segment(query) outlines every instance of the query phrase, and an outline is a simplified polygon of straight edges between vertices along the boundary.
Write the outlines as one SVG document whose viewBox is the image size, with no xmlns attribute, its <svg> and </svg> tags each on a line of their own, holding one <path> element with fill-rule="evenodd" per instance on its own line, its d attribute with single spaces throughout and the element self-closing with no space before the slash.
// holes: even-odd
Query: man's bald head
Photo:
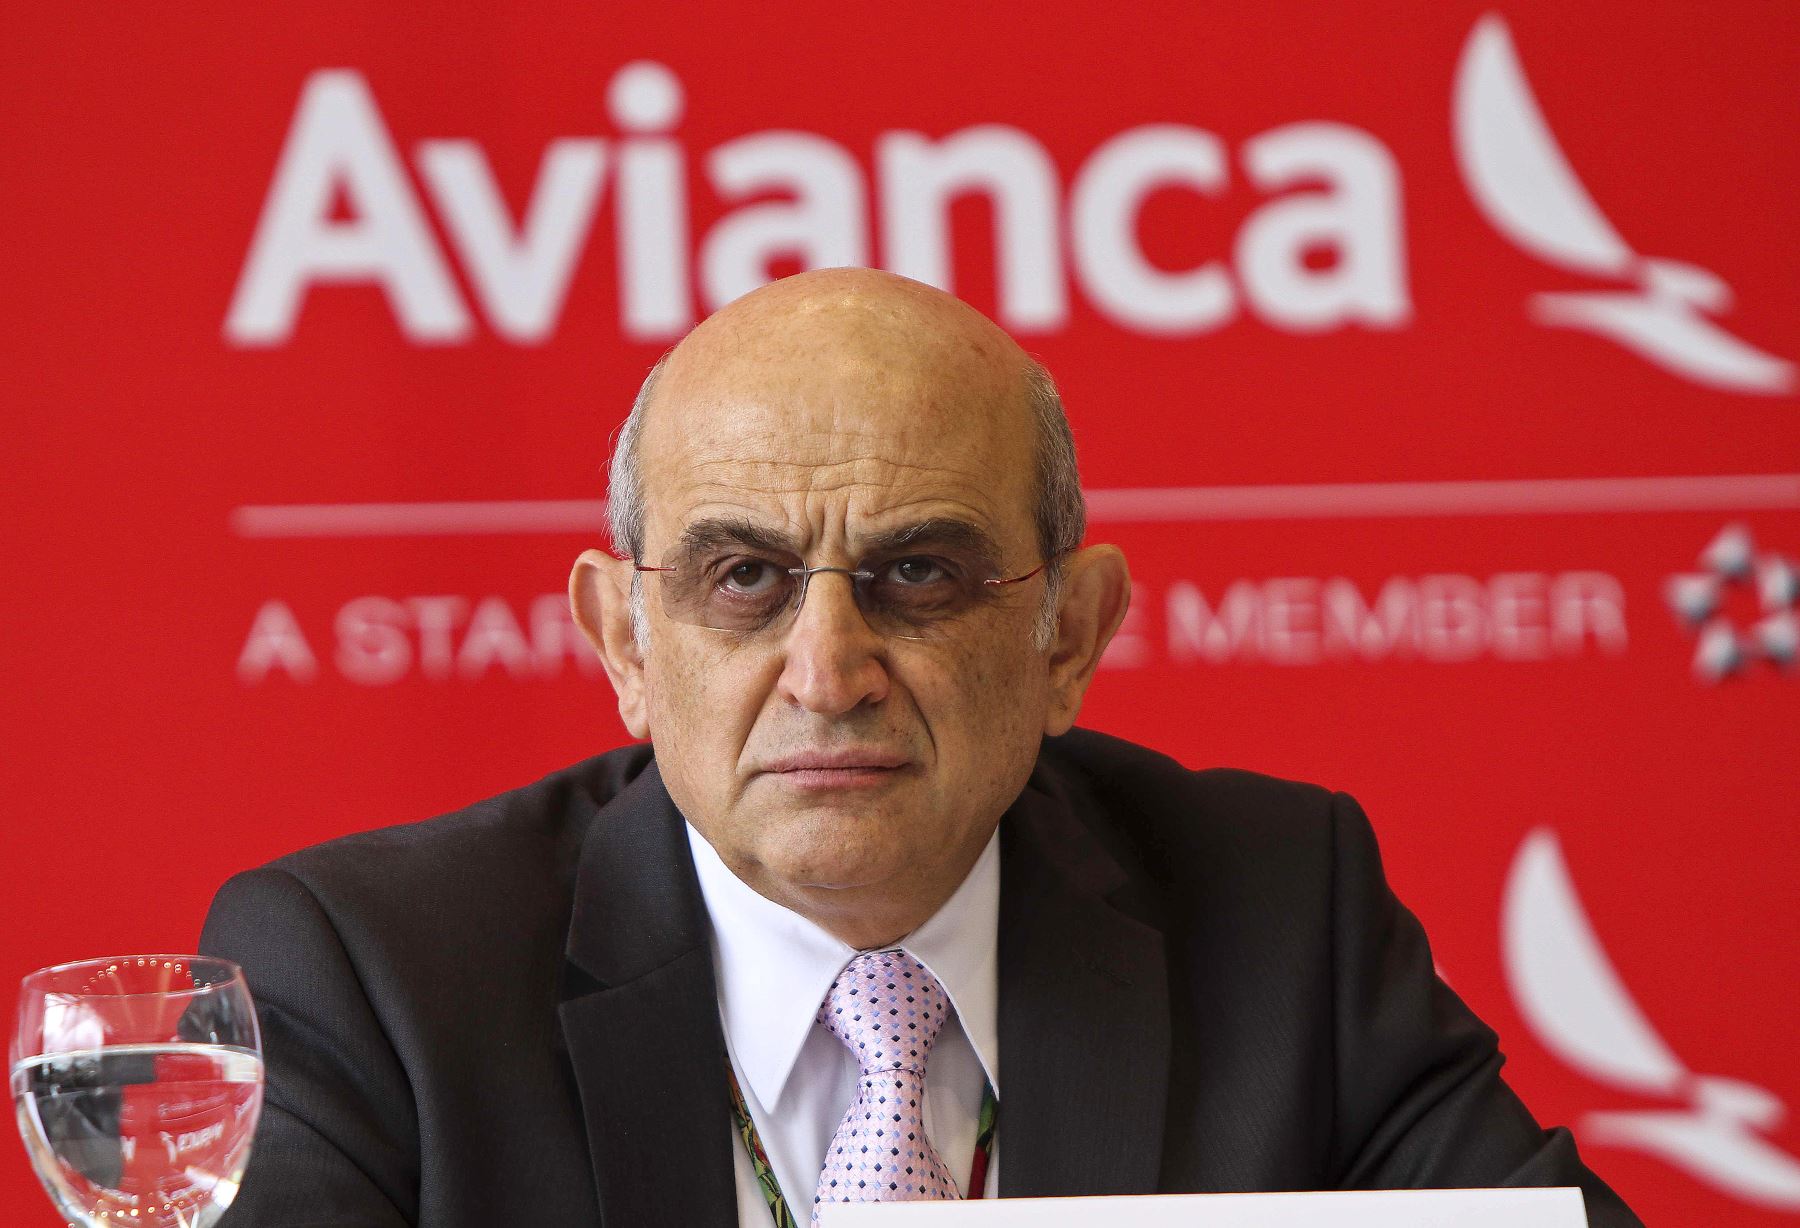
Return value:
<svg viewBox="0 0 1800 1228">
<path fill-rule="evenodd" d="M 980 380 L 989 399 L 1013 401 L 1023 408 L 1019 381 L 1031 360 L 1005 332 L 980 313 L 949 294 L 905 277 L 866 268 L 835 268 L 805 273 L 767 284 L 727 305 L 694 328 L 671 353 L 664 374 L 669 386 L 691 388 L 755 378 L 764 370 L 817 362 L 829 356 L 871 381 L 913 370 L 954 371 L 961 380 Z"/>
<path fill-rule="evenodd" d="M 610 473 L 609 514 L 615 549 L 633 559 L 641 557 L 645 539 L 648 472 L 642 458 L 647 433 L 676 437 L 715 415 L 730 419 L 734 402 L 783 397 L 790 405 L 804 385 L 809 406 L 794 428 L 857 432 L 861 418 L 883 402 L 922 397 L 966 431 L 971 427 L 1016 437 L 1019 464 L 1030 468 L 1030 513 L 1042 559 L 1078 546 L 1086 528 L 1073 442 L 1059 395 L 1049 374 L 993 322 L 955 297 L 910 279 L 870 269 L 847 268 L 811 271 L 769 284 L 731 303 L 697 326 L 651 370 L 618 437 Z M 1044 609 L 1055 609 L 1056 573 L 1053 566 Z M 652 404 L 673 407 L 665 420 Z"/>
</svg>

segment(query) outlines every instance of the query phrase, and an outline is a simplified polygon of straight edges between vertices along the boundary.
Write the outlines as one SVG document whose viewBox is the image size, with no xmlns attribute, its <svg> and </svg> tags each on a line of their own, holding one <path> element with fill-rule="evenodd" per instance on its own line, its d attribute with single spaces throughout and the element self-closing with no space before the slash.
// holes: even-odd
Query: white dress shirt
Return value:
<svg viewBox="0 0 1800 1228">
<path fill-rule="evenodd" d="M 731 873 L 708 842 L 689 824 L 688 837 L 712 929 L 714 971 L 727 1049 L 751 1116 L 790 1209 L 801 1223 L 806 1223 L 830 1141 L 856 1094 L 860 1071 L 848 1048 L 815 1020 L 830 984 L 858 951 L 804 918 L 766 899 Z M 897 944 L 931 970 L 955 1006 L 928 1058 L 924 1118 L 928 1137 L 960 1189 L 966 1189 L 974 1150 L 984 1078 L 999 1092 L 997 1028 L 997 932 L 1000 872 L 997 832 L 957 891 L 928 921 Z M 733 1134 L 740 1228 L 768 1228 L 772 1221 L 747 1152 Z M 998 1186 L 998 1146 L 987 1174 L 985 1196 L 995 1196 Z"/>
</svg>

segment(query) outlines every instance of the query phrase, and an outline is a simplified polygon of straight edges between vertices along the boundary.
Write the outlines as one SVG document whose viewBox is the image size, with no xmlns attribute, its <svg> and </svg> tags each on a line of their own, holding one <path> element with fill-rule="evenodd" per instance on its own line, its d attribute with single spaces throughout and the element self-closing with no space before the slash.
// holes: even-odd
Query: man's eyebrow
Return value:
<svg viewBox="0 0 1800 1228">
<path fill-rule="evenodd" d="M 976 556 L 984 563 L 996 564 L 1001 553 L 998 543 L 985 529 L 967 521 L 946 517 L 936 517 L 912 523 L 869 537 L 864 544 L 864 554 L 883 554 L 906 549 L 945 548 Z"/>
<path fill-rule="evenodd" d="M 687 526 L 682 532 L 677 548 L 682 554 L 691 555 L 724 547 L 738 547 L 798 555 L 796 544 L 785 535 L 742 518 L 720 517 L 699 520 Z"/>
<path fill-rule="evenodd" d="M 967 521 L 950 517 L 935 517 L 895 527 L 862 540 L 862 555 L 889 554 L 906 550 L 947 549 L 970 555 L 986 565 L 997 565 L 1002 550 L 986 529 Z M 800 556 L 800 547 L 790 536 L 741 517 L 712 517 L 693 522 L 684 529 L 675 548 L 686 558 L 728 547 Z"/>
</svg>

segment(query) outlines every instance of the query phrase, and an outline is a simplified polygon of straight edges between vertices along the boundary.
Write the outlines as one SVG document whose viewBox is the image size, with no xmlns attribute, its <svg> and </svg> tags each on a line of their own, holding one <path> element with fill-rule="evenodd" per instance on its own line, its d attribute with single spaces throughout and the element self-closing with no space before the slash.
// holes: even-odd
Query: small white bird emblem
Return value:
<svg viewBox="0 0 1800 1228">
<path fill-rule="evenodd" d="M 1456 80 L 1453 121 L 1457 156 L 1471 195 L 1493 225 L 1512 242 L 1551 265 L 1625 283 L 1632 288 L 1535 294 L 1530 300 L 1531 317 L 1546 325 L 1587 330 L 1615 341 L 1649 361 L 1699 383 L 1737 393 L 1783 394 L 1795 390 L 1795 365 L 1755 347 L 1707 319 L 1728 310 L 1733 296 L 1728 285 L 1712 272 L 1681 261 L 1642 257 L 1623 239 L 1580 181 L 1546 122 L 1520 64 L 1508 27 L 1499 15 L 1491 13 L 1479 18 L 1465 42 Z"/>
<path fill-rule="evenodd" d="M 1692 1073 L 1660 1036 L 1626 988 L 1600 943 L 1576 893 L 1555 832 L 1543 826 L 1528 833 L 1515 857 L 1505 889 L 1502 916 L 1503 959 L 1512 994 L 1523 1016 L 1547 1049 L 1586 1077 L 1618 1089 L 1678 1102 L 1668 1107 L 1588 1112 L 1577 1122 L 1576 1133 L 1583 1141 L 1644 1151 L 1746 1201 L 1789 1211 L 1800 1211 L 1800 1161 L 1764 1137 L 1785 1117 L 1785 1103 L 1770 1091 L 1742 1080 Z"/>
</svg>

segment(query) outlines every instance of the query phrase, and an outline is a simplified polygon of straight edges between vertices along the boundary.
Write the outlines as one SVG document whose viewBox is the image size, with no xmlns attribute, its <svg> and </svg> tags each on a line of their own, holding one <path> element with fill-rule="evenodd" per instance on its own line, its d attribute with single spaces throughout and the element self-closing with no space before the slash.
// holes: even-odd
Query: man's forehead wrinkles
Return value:
<svg viewBox="0 0 1800 1228">
<path fill-rule="evenodd" d="M 987 487 L 960 475 L 923 471 L 905 476 L 855 469 L 824 473 L 810 469 L 780 468 L 754 474 L 734 468 L 695 476 L 669 491 L 668 505 L 685 509 L 707 504 L 760 508 L 796 522 L 844 514 L 857 518 L 882 515 L 897 507 L 928 502 L 958 506 L 980 520 L 990 521 L 1004 514 Z"/>
<path fill-rule="evenodd" d="M 791 535 L 810 537 L 817 525 L 835 525 L 841 518 L 824 509 L 775 505 L 765 500 L 734 497 L 728 493 L 725 497 L 699 498 L 679 512 L 674 531 L 696 523 L 732 521 L 746 522 Z M 993 517 L 984 509 L 960 499 L 924 495 L 867 507 L 850 507 L 847 528 L 854 537 L 885 532 L 898 526 L 934 521 L 962 522 L 989 534 L 994 531 Z"/>
<path fill-rule="evenodd" d="M 990 478 L 973 468 L 962 468 L 945 460 L 934 459 L 929 463 L 918 463 L 878 454 L 862 454 L 817 461 L 793 460 L 781 455 L 696 458 L 685 465 L 688 473 L 703 480 L 723 480 L 734 486 L 767 474 L 767 480 L 790 483 L 787 489 L 816 489 L 826 485 L 841 485 L 856 481 L 856 474 L 864 473 L 896 479 L 916 477 L 926 479 L 945 478 L 979 484 Z M 716 477 L 722 471 L 737 475 L 738 481 Z M 795 449 L 788 447 L 782 450 L 790 456 Z"/>
<path fill-rule="evenodd" d="M 727 480 L 696 482 L 686 488 L 689 498 L 719 497 L 759 501 L 828 500 L 848 500 L 854 510 L 865 511 L 899 502 L 914 502 L 927 499 L 944 499 L 988 505 L 979 487 L 963 480 L 921 481 L 902 483 L 870 481 L 867 476 L 851 474 L 832 480 L 807 475 L 798 481 L 735 481 Z"/>
</svg>

